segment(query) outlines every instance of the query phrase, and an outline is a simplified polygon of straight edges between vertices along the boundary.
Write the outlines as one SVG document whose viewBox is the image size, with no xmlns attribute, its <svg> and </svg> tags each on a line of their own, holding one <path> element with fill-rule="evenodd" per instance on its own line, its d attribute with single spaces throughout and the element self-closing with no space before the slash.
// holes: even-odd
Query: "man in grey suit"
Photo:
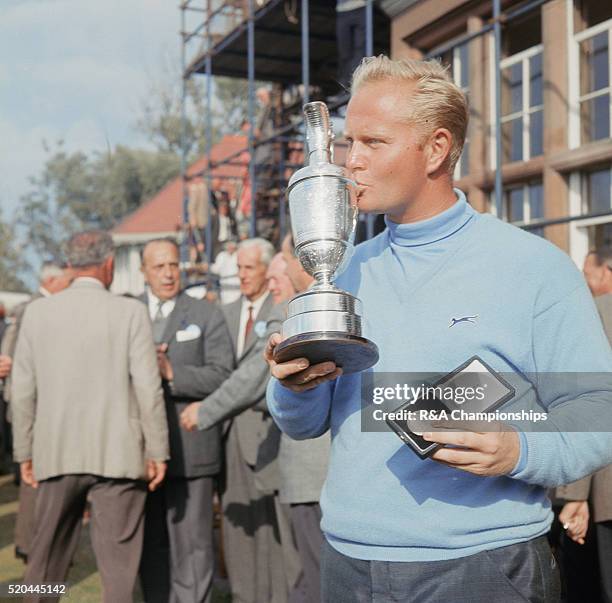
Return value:
<svg viewBox="0 0 612 603">
<path fill-rule="evenodd" d="M 72 282 L 72 271 L 54 262 L 45 262 L 40 271 L 38 291 L 32 295 L 30 300 L 17 306 L 12 313 L 12 320 L 6 331 L 5 336 L 0 346 L 0 353 L 4 354 L 10 358 L 14 356 L 22 320 L 27 305 L 41 298 L 48 297 L 66 289 Z M 22 480 L 19 487 L 19 504 L 15 530 L 15 556 L 26 562 L 33 534 L 34 524 L 34 514 L 36 499 L 36 490 Z M 11 383 L 10 373 L 5 380 L 3 397 L 7 404 L 10 403 Z M 4 409 L 0 402 L 0 412 L 6 413 L 7 420 L 10 413 Z"/>
<path fill-rule="evenodd" d="M 149 289 L 143 298 L 148 308 L 158 352 L 159 372 L 162 378 L 169 428 L 171 458 L 168 467 L 168 479 L 159 491 L 149 495 L 146 508 L 145 541 L 141 570 L 143 589 L 147 602 L 198 603 L 210 600 L 214 565 L 213 540 L 213 493 L 215 477 L 221 468 L 221 434 L 218 425 L 204 432 L 189 433 L 179 428 L 179 415 L 187 405 L 213 393 L 231 373 L 234 361 L 231 340 L 223 314 L 218 307 L 180 292 L 179 251 L 176 243 L 168 238 L 148 242 L 142 252 L 142 270 Z"/>
<path fill-rule="evenodd" d="M 279 465 L 281 478 L 280 501 L 290 506 L 290 520 L 302 568 L 301 576 L 291 593 L 290 603 L 317 603 L 321 599 L 320 578 L 320 553 L 323 542 L 323 535 L 320 528 L 321 514 L 319 503 L 321 490 L 326 477 L 331 443 L 329 432 L 317 438 L 306 440 L 294 440 L 284 433 L 281 434 L 279 457 Z M 296 292 L 303 292 L 312 285 L 315 279 L 305 271 L 294 253 L 293 240 L 290 234 L 284 238 L 281 249 L 282 255 L 285 262 L 285 272 Z"/>
<path fill-rule="evenodd" d="M 289 585 L 297 576 L 297 567 L 289 565 L 293 560 L 282 552 L 283 534 L 289 536 L 288 524 L 283 515 L 278 499 L 279 478 L 277 460 L 280 432 L 267 411 L 265 392 L 269 373 L 262 354 L 269 328 L 277 330 L 282 317 L 274 308 L 273 301 L 267 290 L 266 271 L 274 252 L 272 245 L 264 239 L 252 239 L 241 242 L 238 253 L 238 266 L 242 298 L 223 307 L 236 352 L 237 368 L 220 388 L 201 402 L 192 404 L 182 413 L 181 422 L 186 430 L 206 429 L 232 418 L 226 433 L 225 445 L 226 461 L 226 483 L 222 498 L 224 516 L 223 537 L 226 565 L 230 581 L 233 603 L 281 603 L 286 601 Z"/>
<path fill-rule="evenodd" d="M 88 231 L 73 236 L 67 246 L 67 258 L 76 278 L 72 286 L 59 294 L 30 303 L 25 311 L 16 349 L 11 396 L 14 432 L 14 457 L 20 464 L 22 481 L 38 489 L 34 534 L 24 581 L 32 584 L 64 581 L 78 542 L 87 497 L 92 503 L 91 522 L 92 542 L 102 580 L 104 602 L 115 603 L 131 601 L 141 553 L 146 482 L 153 491 L 164 479 L 168 454 L 168 431 L 151 329 L 146 311 L 139 302 L 109 294 L 114 265 L 112 238 L 102 231 Z"/>
<path fill-rule="evenodd" d="M 556 488 L 556 498 L 567 501 L 558 518 L 570 537 L 581 545 L 585 541 L 590 516 L 589 505 L 590 500 L 597 536 L 597 543 L 601 581 L 601 595 L 604 603 L 612 603 L 612 464 L 595 473 L 571 484 Z M 612 247 L 603 247 L 588 253 L 583 269 L 587 283 L 592 293 L 608 339 L 612 344 Z"/>
</svg>

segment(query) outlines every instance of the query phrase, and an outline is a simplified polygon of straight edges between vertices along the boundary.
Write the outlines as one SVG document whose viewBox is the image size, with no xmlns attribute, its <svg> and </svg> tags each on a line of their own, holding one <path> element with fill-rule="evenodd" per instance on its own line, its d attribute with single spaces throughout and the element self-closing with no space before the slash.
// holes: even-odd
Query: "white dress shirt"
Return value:
<svg viewBox="0 0 612 603">
<path fill-rule="evenodd" d="M 148 302 L 148 307 L 151 320 L 153 321 L 156 317 L 161 300 L 153 294 L 149 288 L 147 292 Z M 176 304 L 176 298 L 172 298 L 172 299 L 161 302 L 161 312 L 163 317 L 167 318 L 173 310 Z"/>
</svg>

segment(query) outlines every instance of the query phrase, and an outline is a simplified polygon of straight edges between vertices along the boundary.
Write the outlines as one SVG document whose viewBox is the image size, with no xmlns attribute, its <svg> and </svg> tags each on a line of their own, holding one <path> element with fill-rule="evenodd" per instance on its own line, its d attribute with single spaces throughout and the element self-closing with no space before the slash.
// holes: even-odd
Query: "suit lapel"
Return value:
<svg viewBox="0 0 612 603">
<path fill-rule="evenodd" d="M 186 328 L 187 324 L 188 302 L 189 301 L 185 293 L 181 293 L 178 297 L 174 308 L 168 317 L 163 336 L 163 341 L 169 345 L 174 337 L 177 331 Z"/>
<path fill-rule="evenodd" d="M 223 308 L 226 319 L 226 322 L 229 329 L 231 338 L 234 348 L 234 353 L 236 353 L 238 343 L 239 327 L 242 304 L 242 297 L 236 301 L 228 305 Z"/>
<path fill-rule="evenodd" d="M 259 312 L 255 318 L 254 327 L 259 321 L 266 320 L 268 316 L 273 305 L 272 297 L 268 292 L 267 297 L 262 306 Z M 253 347 L 258 338 L 254 328 L 253 328 L 250 333 L 246 340 L 242 353 L 241 358 Z"/>
</svg>

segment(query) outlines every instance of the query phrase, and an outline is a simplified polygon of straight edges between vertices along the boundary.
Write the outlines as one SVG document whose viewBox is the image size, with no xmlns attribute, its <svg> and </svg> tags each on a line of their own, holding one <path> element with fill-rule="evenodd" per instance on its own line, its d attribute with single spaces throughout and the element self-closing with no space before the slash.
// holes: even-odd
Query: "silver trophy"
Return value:
<svg viewBox="0 0 612 603">
<path fill-rule="evenodd" d="M 357 215 L 355 183 L 346 177 L 343 168 L 332 163 L 333 131 L 327 107 L 323 102 L 311 102 L 304 106 L 308 152 L 308 164 L 291 177 L 287 192 L 290 210 L 295 253 L 305 270 L 317 280 L 308 291 L 297 295 L 288 304 L 287 317 L 282 326 L 282 341 L 274 350 L 274 361 L 283 362 L 304 356 L 313 364 L 333 360 L 345 374 L 365 370 L 378 362 L 378 347 L 362 336 L 361 303 L 359 299 L 333 285 L 332 280 L 335 274 L 342 270 L 352 255 Z"/>
</svg>

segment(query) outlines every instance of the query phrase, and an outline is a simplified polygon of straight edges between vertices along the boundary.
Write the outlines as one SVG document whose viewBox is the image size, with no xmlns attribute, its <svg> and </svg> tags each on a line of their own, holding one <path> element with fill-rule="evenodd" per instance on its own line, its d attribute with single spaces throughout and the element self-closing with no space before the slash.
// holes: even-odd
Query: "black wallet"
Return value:
<svg viewBox="0 0 612 603">
<path fill-rule="evenodd" d="M 431 396 L 422 394 L 414 400 L 403 404 L 393 412 L 400 415 L 404 411 L 413 411 L 418 415 L 420 411 L 431 411 L 437 413 L 444 411 L 450 416 L 453 410 L 461 409 L 470 413 L 478 413 L 491 412 L 515 396 L 515 389 L 478 356 L 473 356 L 453 371 L 431 385 L 427 386 L 428 391 L 446 391 L 451 388 L 465 387 L 464 383 L 469 383 L 469 387 L 476 388 L 481 387 L 484 393 L 482 398 L 468 400 L 458 403 L 451 400 L 443 400 L 438 396 Z M 427 422 L 419 418 L 402 420 L 387 418 L 386 422 L 402 441 L 407 445 L 420 457 L 424 459 L 431 455 L 443 445 L 428 441 L 422 437 L 422 433 L 431 429 Z"/>
</svg>

